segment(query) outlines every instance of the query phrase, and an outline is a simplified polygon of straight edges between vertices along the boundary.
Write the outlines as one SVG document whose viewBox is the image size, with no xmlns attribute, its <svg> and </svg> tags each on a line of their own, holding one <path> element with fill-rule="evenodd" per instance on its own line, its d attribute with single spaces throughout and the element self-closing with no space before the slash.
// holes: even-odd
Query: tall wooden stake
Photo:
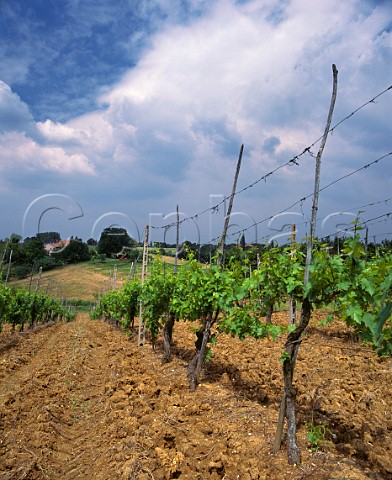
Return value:
<svg viewBox="0 0 392 480">
<path fill-rule="evenodd" d="M 243 143 L 241 146 L 235 174 L 231 195 L 229 199 L 229 203 L 227 213 L 226 211 L 225 221 L 221 238 L 219 244 L 218 249 L 218 253 L 217 264 L 222 266 L 223 260 L 224 248 L 230 219 L 236 188 L 238 178 L 240 170 L 243 152 L 244 147 Z"/>
<path fill-rule="evenodd" d="M 142 266 L 141 279 L 141 283 L 144 283 L 145 278 L 147 274 L 148 258 L 148 251 L 149 231 L 149 227 L 147 224 L 145 227 L 144 237 L 143 252 Z M 143 346 L 145 342 L 145 326 L 143 320 L 143 311 L 144 309 L 142 300 L 141 302 L 140 300 L 139 319 L 138 342 L 138 346 Z"/>
<path fill-rule="evenodd" d="M 2 274 L 3 264 L 5 258 L 8 245 L 8 243 L 7 243 L 4 249 L 2 257 L 0 263 L 0 278 L 2 278 Z"/>
<path fill-rule="evenodd" d="M 36 292 L 38 292 L 40 289 L 41 283 L 42 267 L 43 266 L 39 267 L 39 270 L 37 278 L 36 288 Z"/>
<path fill-rule="evenodd" d="M 117 278 L 117 267 L 115 264 L 113 274 L 113 290 L 116 290 Z"/>
<path fill-rule="evenodd" d="M 13 251 L 11 248 L 10 254 L 7 270 L 5 282 L 6 285 L 7 283 L 10 275 L 11 263 Z"/>
<path fill-rule="evenodd" d="M 29 294 L 31 291 L 32 284 L 33 278 L 33 277 L 35 266 L 35 262 L 34 262 L 31 272 L 30 276 L 29 287 Z"/>
<path fill-rule="evenodd" d="M 290 314 L 289 325 L 295 325 L 296 323 L 296 301 L 291 295 L 290 298 Z M 294 255 L 295 248 L 296 242 L 296 225 L 292 223 L 291 242 L 291 248 L 292 246 L 291 257 L 295 256 Z"/>
<path fill-rule="evenodd" d="M 176 211 L 176 249 L 175 256 L 174 273 L 177 273 L 178 269 L 178 263 L 179 243 L 179 208 L 177 204 Z"/>
<path fill-rule="evenodd" d="M 320 181 L 321 159 L 324 148 L 327 140 L 337 94 L 337 78 L 338 72 L 336 66 L 332 64 L 333 76 L 333 89 L 329 112 L 328 114 L 327 121 L 323 136 L 316 159 L 315 178 L 312 211 L 309 236 L 307 240 L 307 253 L 305 269 L 304 284 L 308 284 L 309 274 L 309 268 L 312 258 L 313 245 L 315 234 L 318 207 L 319 189 Z"/>
<path fill-rule="evenodd" d="M 283 363 L 284 388 L 273 451 L 277 452 L 280 447 L 282 439 L 284 418 L 287 417 L 287 441 L 288 463 L 292 465 L 301 463 L 301 453 L 296 441 L 296 392 L 293 386 L 293 378 L 296 360 L 302 335 L 310 320 L 311 312 L 311 304 L 307 298 L 303 298 L 300 319 L 298 326 L 294 331 L 289 333 L 285 346 L 285 359 Z M 316 222 L 317 217 L 321 161 L 321 157 L 325 146 L 329 131 L 337 93 L 337 76 L 338 72 L 335 65 L 332 65 L 333 75 L 333 88 L 329 111 L 323 137 L 319 149 L 316 159 L 315 178 L 312 212 L 310 228 L 310 233 L 307 239 L 307 252 L 304 277 L 304 285 L 308 284 L 309 276 L 309 267 L 311 263 Z"/>
<path fill-rule="evenodd" d="M 195 356 L 189 364 L 188 373 L 188 377 L 190 381 L 191 390 L 195 390 L 198 383 L 204 360 L 206 348 L 210 336 L 212 324 L 217 320 L 219 312 L 215 312 L 215 316 L 213 318 L 213 312 L 209 312 L 204 324 L 203 335 L 200 347 Z M 217 265 L 221 266 L 223 263 L 223 256 L 226 236 L 233 204 L 242 158 L 244 146 L 243 143 L 241 146 L 235 174 L 231 196 L 230 197 L 228 209 L 226 213 L 222 236 L 219 243 L 218 252 Z"/>
<path fill-rule="evenodd" d="M 367 254 L 368 250 L 368 238 L 369 228 L 370 227 L 366 226 L 365 233 L 365 251 Z"/>
</svg>

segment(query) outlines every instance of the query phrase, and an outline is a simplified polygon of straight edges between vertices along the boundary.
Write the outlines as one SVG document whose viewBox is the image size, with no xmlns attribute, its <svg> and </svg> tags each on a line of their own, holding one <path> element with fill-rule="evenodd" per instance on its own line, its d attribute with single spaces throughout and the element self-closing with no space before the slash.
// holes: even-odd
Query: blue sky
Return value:
<svg viewBox="0 0 392 480">
<path fill-rule="evenodd" d="M 15 232 L 27 237 L 41 231 L 59 231 L 63 237 L 98 238 L 103 228 L 113 225 L 124 226 L 133 237 L 141 241 L 145 224 L 150 224 L 153 241 L 175 242 L 175 228 L 162 228 L 174 222 L 177 204 L 181 215 L 181 239 L 205 243 L 219 236 L 223 225 L 225 199 L 230 193 L 240 146 L 245 146 L 237 190 L 244 190 L 235 197 L 229 241 L 236 241 L 243 230 L 248 242 L 288 238 L 289 224 L 297 223 L 299 239 L 304 236 L 309 224 L 315 160 L 328 109 L 332 86 L 332 64 L 336 64 L 339 72 L 337 100 L 332 125 L 344 120 L 330 135 L 322 158 L 321 187 L 348 176 L 320 192 L 317 231 L 318 236 L 341 234 L 360 211 L 372 239 L 392 238 L 392 211 L 391 152 L 392 70 L 392 1 L 359 0 L 286 0 L 147 0 L 0 0 L 0 185 L 1 239 Z M 299 154 L 298 165 L 285 164 Z M 311 153 L 299 155 L 312 144 Z"/>
</svg>

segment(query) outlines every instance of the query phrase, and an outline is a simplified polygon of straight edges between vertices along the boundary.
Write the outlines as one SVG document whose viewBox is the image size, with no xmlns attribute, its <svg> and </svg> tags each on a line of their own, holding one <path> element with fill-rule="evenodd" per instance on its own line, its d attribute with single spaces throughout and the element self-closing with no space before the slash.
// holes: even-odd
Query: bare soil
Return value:
<svg viewBox="0 0 392 480">
<path fill-rule="evenodd" d="M 391 359 L 379 359 L 369 348 L 356 344 L 346 326 L 338 322 L 326 327 L 317 327 L 323 313 L 315 314 L 308 336 L 303 341 L 297 363 L 296 382 L 298 393 L 298 441 L 302 451 L 302 465 L 288 466 L 284 444 L 277 455 L 271 453 L 282 390 L 282 374 L 279 359 L 284 339 L 257 341 L 249 338 L 243 342 L 221 335 L 196 392 L 190 392 L 187 381 L 187 365 L 194 350 L 194 335 L 186 324 L 176 323 L 174 334 L 174 353 L 172 362 L 162 365 L 160 345 L 154 350 L 148 344 L 138 349 L 136 341 L 104 322 L 90 320 L 87 314 L 79 314 L 74 322 L 57 324 L 22 334 L 2 333 L 0 339 L 0 479 L 102 480 L 131 479 L 145 480 L 188 479 L 223 479 L 228 480 L 281 479 L 392 479 L 392 396 Z M 309 422 L 320 426 L 325 438 L 317 451 L 311 451 L 307 436 Z M 276 314 L 273 321 L 283 321 L 287 315 Z"/>
</svg>

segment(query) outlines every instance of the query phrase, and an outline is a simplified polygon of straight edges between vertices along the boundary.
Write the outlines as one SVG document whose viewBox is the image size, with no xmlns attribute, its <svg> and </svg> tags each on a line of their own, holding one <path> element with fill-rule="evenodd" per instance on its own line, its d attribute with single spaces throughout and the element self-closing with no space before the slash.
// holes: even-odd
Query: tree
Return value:
<svg viewBox="0 0 392 480">
<path fill-rule="evenodd" d="M 90 255 L 89 248 L 87 244 L 79 240 L 71 240 L 68 246 L 65 247 L 62 251 L 57 254 L 58 258 L 59 258 L 65 262 L 71 263 L 75 263 L 85 261 L 90 259 Z"/>
<path fill-rule="evenodd" d="M 13 232 L 8 240 L 6 237 L 6 241 L 7 241 L 12 244 L 19 244 L 21 242 L 22 238 L 22 236 L 18 234 L 14 233 Z"/>
<path fill-rule="evenodd" d="M 47 256 L 47 253 L 44 247 L 43 241 L 38 237 L 29 237 L 24 240 L 22 246 L 22 250 L 25 264 L 32 265 L 36 260 L 41 259 Z"/>
<path fill-rule="evenodd" d="M 90 246 L 96 246 L 98 242 L 93 238 L 89 238 L 87 241 L 87 245 Z"/>
<path fill-rule="evenodd" d="M 22 236 L 13 232 L 10 237 L 5 239 L 6 244 L 5 245 L 5 251 L 3 261 L 5 262 L 9 262 L 11 257 L 13 263 L 14 262 L 19 263 L 23 262 L 23 252 L 21 240 L 22 240 Z"/>
<path fill-rule="evenodd" d="M 199 252 L 199 259 L 201 262 L 210 263 L 213 256 L 214 256 L 217 249 L 217 246 L 212 244 L 203 244 L 205 245 L 201 245 Z"/>
<path fill-rule="evenodd" d="M 37 233 L 36 237 L 40 239 L 44 244 L 55 243 L 59 242 L 61 239 L 60 233 L 51 231 L 53 232 L 45 232 Z"/>
<path fill-rule="evenodd" d="M 136 245 L 136 241 L 132 239 L 124 228 L 110 227 L 103 230 L 100 239 L 98 243 L 97 250 L 99 254 L 105 254 L 106 256 L 110 256 L 120 254 L 123 250 L 124 247 L 131 247 Z"/>
</svg>

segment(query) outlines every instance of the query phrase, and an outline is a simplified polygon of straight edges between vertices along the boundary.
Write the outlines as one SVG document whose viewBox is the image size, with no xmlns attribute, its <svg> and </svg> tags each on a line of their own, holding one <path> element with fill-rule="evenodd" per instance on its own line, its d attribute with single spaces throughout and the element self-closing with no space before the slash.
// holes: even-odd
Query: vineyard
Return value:
<svg viewBox="0 0 392 480">
<path fill-rule="evenodd" d="M 154 350 L 148 340 L 142 348 L 137 346 L 138 317 L 130 337 L 108 323 L 90 319 L 88 314 L 78 314 L 74 322 L 58 322 L 46 328 L 11 335 L 6 325 L 0 337 L 0 395 L 1 401 L 0 478 L 59 479 L 92 478 L 99 479 L 238 479 L 348 479 L 389 478 L 391 471 L 391 357 L 377 355 L 371 347 L 359 343 L 353 328 L 339 320 L 325 324 L 329 312 L 314 312 L 299 354 L 296 376 L 298 403 L 298 442 L 302 450 L 302 465 L 288 465 L 285 445 L 276 455 L 272 453 L 282 389 L 281 355 L 284 337 L 245 338 L 241 340 L 221 332 L 202 373 L 198 388 L 192 393 L 187 378 L 187 368 L 194 354 L 195 333 L 189 322 L 177 321 L 174 328 L 170 363 L 160 361 L 164 352 L 162 336 L 157 337 Z M 289 314 L 285 311 L 272 313 L 272 326 L 285 328 Z"/>
<path fill-rule="evenodd" d="M 265 253 L 253 271 L 251 266 L 232 263 L 225 269 L 216 264 L 204 266 L 193 258 L 176 273 L 165 271 L 159 259 L 155 261 L 145 282 L 135 279 L 129 282 L 120 290 L 111 290 L 102 297 L 92 313 L 92 318 L 102 318 L 113 321 L 127 330 L 133 328 L 134 320 L 142 304 L 142 325 L 149 333 L 152 344 L 154 345 L 161 331 L 168 350 L 175 321 L 180 319 L 189 322 L 190 328 L 197 331 L 196 346 L 208 318 L 217 328 L 217 333 L 227 333 L 242 339 L 249 336 L 254 338 L 275 337 L 292 331 L 296 328 L 288 320 L 286 326 L 274 325 L 267 314 L 272 312 L 275 306 L 287 302 L 289 297 L 296 302 L 306 302 L 311 309 L 327 307 L 355 331 L 359 339 L 372 345 L 380 355 L 392 353 L 390 316 L 392 311 L 391 295 L 392 275 L 392 254 L 385 254 L 368 259 L 358 236 L 347 239 L 340 255 L 331 256 L 320 244 L 314 255 L 310 268 L 309 281 L 305 287 L 303 281 L 305 263 L 304 254 L 291 248 L 272 248 Z M 216 335 L 208 335 L 207 344 L 215 344 Z M 170 351 L 165 349 L 164 360 L 170 360 Z M 261 322 L 259 318 L 267 315 L 267 322 Z M 333 321 L 332 313 L 325 322 Z"/>
<path fill-rule="evenodd" d="M 62 305 L 61 301 L 52 297 L 39 292 L 31 293 L 21 289 L 15 290 L 3 285 L 0 289 L 0 333 L 4 324 L 10 324 L 13 333 L 17 327 L 21 333 L 27 324 L 30 329 L 39 324 L 63 320 L 70 321 L 74 319 L 74 315 Z"/>
<path fill-rule="evenodd" d="M 117 281 L 117 267 L 101 289 L 95 288 L 95 301 L 90 313 L 73 313 L 62 301 L 33 288 L 31 275 L 29 290 L 6 285 L 0 286 L 0 423 L 0 480 L 93 478 L 98 479 L 168 480 L 177 478 L 242 480 L 271 479 L 359 480 L 392 478 L 392 374 L 392 255 L 389 249 L 369 252 L 357 233 L 361 228 L 358 218 L 353 224 L 353 234 L 339 243 L 339 252 L 333 252 L 315 236 L 318 204 L 320 158 L 328 133 L 375 99 L 370 100 L 331 129 L 330 124 L 336 93 L 337 70 L 333 65 L 334 89 L 326 128 L 316 160 L 316 171 L 310 231 L 305 245 L 276 246 L 271 242 L 255 256 L 225 254 L 225 243 L 236 186 L 243 149 L 242 145 L 222 236 L 210 263 L 202 263 L 191 251 L 183 253 L 184 261 L 177 263 L 178 241 L 174 268 L 168 268 L 159 256 L 148 262 L 148 225 L 146 229 L 141 273 L 127 266 L 128 278 Z M 89 297 L 93 291 L 85 268 L 73 267 L 72 294 Z M 299 156 L 309 152 L 316 142 L 297 156 L 245 188 L 249 188 L 285 166 L 298 165 Z M 332 183 L 389 157 L 389 153 Z M 177 239 L 180 224 L 177 206 Z"/>
<path fill-rule="evenodd" d="M 1 416 L 2 420 L 0 478 L 63 479 L 73 478 L 122 479 L 222 478 L 277 479 L 388 478 L 391 474 L 391 313 L 392 255 L 384 251 L 369 256 L 358 236 L 346 239 L 339 255 L 330 254 L 323 244 L 315 244 L 307 285 L 303 282 L 307 256 L 299 246 L 269 248 L 255 262 L 226 258 L 224 263 L 201 264 L 192 255 L 175 270 L 166 268 L 159 256 L 150 264 L 144 281 L 136 277 L 101 295 L 91 314 L 72 314 L 57 300 L 42 293 L 2 286 L 0 300 L 3 331 L 0 335 Z M 281 435 L 278 428 L 291 341 L 309 308 L 309 326 L 301 333 L 294 377 L 296 416 L 295 444 L 301 453 L 301 463 L 290 464 L 288 422 L 283 422 Z M 298 306 L 294 321 L 288 313 L 289 299 Z"/>
<path fill-rule="evenodd" d="M 188 377 L 190 388 L 193 392 L 198 385 L 204 362 L 212 355 L 212 348 L 217 342 L 220 334 L 225 333 L 242 340 L 248 337 L 256 339 L 288 335 L 280 359 L 283 365 L 284 388 L 274 448 L 275 454 L 280 450 L 282 440 L 285 415 L 288 421 L 287 432 L 288 458 L 290 464 L 300 463 L 300 451 L 296 443 L 296 391 L 292 384 L 299 345 L 302 341 L 302 335 L 308 324 L 313 309 L 328 306 L 350 327 L 361 341 L 372 345 L 379 355 L 391 354 L 391 315 L 392 259 L 391 254 L 367 260 L 358 236 L 346 240 L 342 255 L 331 257 L 321 244 L 315 251 L 310 265 L 308 282 L 304 284 L 303 279 L 306 266 L 304 255 L 292 249 L 272 249 L 266 252 L 258 262 L 257 269 L 248 274 L 248 267 L 234 264 L 227 268 L 222 268 L 219 262 L 206 268 L 193 259 L 177 273 L 165 274 L 161 262 L 156 262 L 148 278 L 142 283 L 136 280 L 130 283 L 120 292 L 112 291 L 104 296 L 92 314 L 93 318 L 103 318 L 123 326 L 124 330 L 132 329 L 138 306 L 140 303 L 139 345 L 143 345 L 146 328 L 154 347 L 161 330 L 163 339 L 163 362 L 170 362 L 174 326 L 177 319 L 189 322 L 192 330 L 196 332 L 194 355 L 188 366 Z M 289 296 L 294 304 L 301 303 L 300 321 L 290 319 L 286 325 L 276 325 L 270 320 L 274 306 L 288 300 Z M 289 401 L 291 402 L 294 430 L 290 432 Z M 290 454 L 290 441 L 298 459 L 294 461 Z M 324 322 L 333 321 L 333 315 L 329 315 Z M 259 321 L 265 316 L 266 322 Z"/>
</svg>

